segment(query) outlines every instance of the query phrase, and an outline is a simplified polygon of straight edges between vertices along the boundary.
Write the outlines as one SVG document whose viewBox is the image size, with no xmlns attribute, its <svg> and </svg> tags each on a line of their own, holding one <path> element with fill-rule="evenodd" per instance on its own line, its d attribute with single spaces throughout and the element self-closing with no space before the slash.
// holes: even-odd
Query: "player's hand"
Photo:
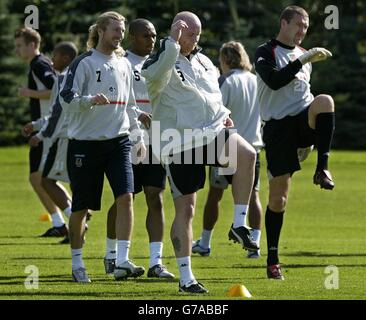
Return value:
<svg viewBox="0 0 366 320">
<path fill-rule="evenodd" d="M 303 65 L 310 62 L 312 63 L 324 60 L 332 56 L 332 53 L 326 49 L 324 48 L 315 47 L 306 52 L 298 58 Z"/>
<path fill-rule="evenodd" d="M 22 87 L 18 89 L 18 95 L 21 97 L 30 97 L 30 89 L 26 87 Z"/>
<path fill-rule="evenodd" d="M 92 97 L 91 101 L 93 105 L 102 105 L 109 104 L 110 102 L 108 98 L 102 93 L 100 93 Z"/>
<path fill-rule="evenodd" d="M 176 41 L 178 43 L 181 36 L 182 32 L 183 29 L 187 29 L 188 27 L 187 23 L 185 21 L 181 20 L 177 20 L 176 22 L 172 24 L 170 33 L 170 37 Z"/>
<path fill-rule="evenodd" d="M 224 125 L 226 128 L 230 128 L 234 127 L 234 125 L 233 121 L 229 116 L 226 120 L 225 118 Z"/>
<path fill-rule="evenodd" d="M 152 115 L 149 113 L 144 112 L 139 115 L 138 119 L 145 127 L 145 128 L 149 129 L 151 124 L 151 119 Z"/>
<path fill-rule="evenodd" d="M 30 122 L 23 126 L 23 127 L 21 131 L 21 133 L 24 137 L 28 137 L 34 130 L 33 126 L 31 122 Z"/>
<path fill-rule="evenodd" d="M 37 136 L 33 136 L 29 139 L 28 144 L 32 147 L 37 147 L 41 141 Z"/>
<path fill-rule="evenodd" d="M 132 163 L 135 164 L 135 165 L 140 163 L 145 159 L 146 155 L 146 147 L 144 142 L 142 141 L 140 141 L 134 145 L 132 149 Z"/>
</svg>

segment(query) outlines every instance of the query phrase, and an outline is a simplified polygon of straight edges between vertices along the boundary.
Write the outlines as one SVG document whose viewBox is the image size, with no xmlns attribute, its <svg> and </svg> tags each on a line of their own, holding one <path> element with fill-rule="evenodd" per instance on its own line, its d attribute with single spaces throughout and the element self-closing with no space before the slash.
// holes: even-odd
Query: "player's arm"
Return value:
<svg viewBox="0 0 366 320">
<path fill-rule="evenodd" d="M 39 99 L 45 99 L 46 100 L 50 98 L 52 90 L 52 88 L 56 80 L 56 75 L 51 65 L 44 61 L 40 61 L 33 65 L 32 66 L 32 70 L 36 76 L 42 83 L 45 87 L 47 89 L 43 90 L 35 90 L 27 89 L 29 96 L 29 97 Z"/>
<path fill-rule="evenodd" d="M 139 109 L 136 103 L 132 82 L 132 77 L 131 79 L 129 97 L 126 110 L 127 114 L 129 118 L 130 126 L 130 140 L 133 146 L 131 153 L 132 163 L 137 164 L 141 162 L 145 158 L 146 154 L 146 147 L 144 141 L 144 133 L 142 129 L 141 131 L 140 123 L 138 119 L 141 114 Z M 131 77 L 132 75 L 132 69 L 131 71 Z"/>
<path fill-rule="evenodd" d="M 81 112 L 89 109 L 95 104 L 101 104 L 106 99 L 104 95 L 103 96 L 99 95 L 94 96 L 90 95 L 83 95 L 82 90 L 84 84 L 88 82 L 87 77 L 87 71 L 83 61 L 75 61 L 78 65 L 71 64 L 68 71 L 66 76 L 63 81 L 60 92 L 59 100 L 62 107 L 66 112 Z"/>
<path fill-rule="evenodd" d="M 175 66 L 175 63 L 179 55 L 180 49 L 180 44 L 172 38 L 170 37 L 163 40 L 160 48 L 158 52 L 154 55 L 146 60 L 142 68 L 142 72 L 141 73 L 145 78 L 147 80 L 147 84 L 149 88 L 149 94 L 153 93 L 157 93 L 161 91 L 168 83 Z"/>
<path fill-rule="evenodd" d="M 24 87 L 20 88 L 19 87 L 18 93 L 20 97 L 26 97 L 43 100 L 48 100 L 51 96 L 51 94 L 52 90 L 34 90 Z"/>
<path fill-rule="evenodd" d="M 131 80 L 129 96 L 126 111 L 129 118 L 130 126 L 131 137 L 130 138 L 133 144 L 134 143 L 141 141 L 143 141 L 143 130 L 141 130 L 139 119 L 138 119 L 141 114 L 141 112 L 138 107 L 136 103 L 135 97 L 132 84 L 132 77 Z M 132 74 L 132 69 L 131 71 L 131 76 Z"/>
<path fill-rule="evenodd" d="M 285 86 L 291 82 L 302 67 L 302 63 L 297 59 L 293 62 L 289 62 L 284 68 L 279 69 L 277 65 L 274 57 L 270 49 L 264 46 L 262 46 L 257 49 L 255 56 L 255 69 L 257 73 L 269 88 L 273 90 L 277 90 Z"/>
<path fill-rule="evenodd" d="M 39 131 L 36 135 L 41 142 L 45 138 L 51 138 L 63 122 L 60 120 L 62 112 L 62 107 L 60 103 L 59 96 L 60 82 L 62 82 L 63 77 L 61 74 L 56 80 L 54 84 L 52 89 L 51 100 L 52 101 L 49 112 L 49 116 L 47 116 L 47 122 L 44 123 Z"/>
</svg>

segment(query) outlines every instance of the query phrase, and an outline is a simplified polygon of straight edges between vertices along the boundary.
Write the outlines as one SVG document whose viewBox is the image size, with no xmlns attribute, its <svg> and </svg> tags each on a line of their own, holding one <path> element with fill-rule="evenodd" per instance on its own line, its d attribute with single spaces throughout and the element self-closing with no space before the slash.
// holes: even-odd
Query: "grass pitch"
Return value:
<svg viewBox="0 0 366 320">
<path fill-rule="evenodd" d="M 58 245 L 59 238 L 38 238 L 49 226 L 50 222 L 39 222 L 39 216 L 45 211 L 28 184 L 28 147 L 0 148 L 0 299 L 145 299 L 149 300 L 188 299 L 234 299 L 227 296 L 228 289 L 235 284 L 244 284 L 255 299 L 366 299 L 366 281 L 364 275 L 366 264 L 366 217 L 365 210 L 366 152 L 333 152 L 330 161 L 336 187 L 332 192 L 321 190 L 311 183 L 316 156 L 315 151 L 303 164 L 303 170 L 294 176 L 280 242 L 280 257 L 286 281 L 275 281 L 266 279 L 266 239 L 264 227 L 261 240 L 262 258 L 255 260 L 247 259 L 245 251 L 238 245 L 228 241 L 227 234 L 232 221 L 233 209 L 230 191 L 226 192 L 221 205 L 221 215 L 214 232 L 211 257 L 205 258 L 193 254 L 192 265 L 194 274 L 211 292 L 207 295 L 194 297 L 178 293 L 178 282 L 147 278 L 145 273 L 141 278 L 119 282 L 104 274 L 103 259 L 105 247 L 106 213 L 112 200 L 112 196 L 109 186 L 105 184 L 101 212 L 95 212 L 90 222 L 84 253 L 85 263 L 93 283 L 89 285 L 78 285 L 71 281 L 71 261 L 69 245 Z M 134 262 L 148 269 L 149 259 L 148 240 L 145 225 L 146 206 L 143 195 L 139 193 L 135 202 L 135 221 L 130 256 Z M 169 187 L 165 193 L 165 207 L 166 219 L 164 256 L 163 263 L 178 276 L 178 271 L 169 234 L 170 227 L 174 212 Z M 195 240 L 201 234 L 202 213 L 207 188 L 199 192 L 194 227 Z M 39 272 L 38 289 L 27 289 L 25 283 L 30 272 L 26 266 L 36 266 Z M 262 204 L 265 209 L 268 192 L 263 153 L 262 160 L 261 193 Z M 328 265 L 338 267 L 326 273 Z M 333 287 L 338 285 L 338 289 L 327 289 L 326 285 Z"/>
</svg>

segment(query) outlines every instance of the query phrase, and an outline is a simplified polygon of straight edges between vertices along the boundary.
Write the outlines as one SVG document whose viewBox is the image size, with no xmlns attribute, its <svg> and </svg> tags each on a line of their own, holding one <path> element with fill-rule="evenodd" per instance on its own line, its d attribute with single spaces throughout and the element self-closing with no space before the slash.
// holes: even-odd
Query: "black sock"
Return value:
<svg viewBox="0 0 366 320">
<path fill-rule="evenodd" d="M 335 127 L 335 116 L 334 112 L 329 112 L 327 113 L 321 113 L 317 115 L 316 120 L 316 124 L 315 128 L 316 136 L 317 148 L 318 152 L 317 171 L 324 170 L 328 169 L 328 159 L 334 131 Z"/>
<path fill-rule="evenodd" d="M 267 207 L 265 218 L 265 222 L 267 237 L 267 248 L 268 254 L 267 261 L 267 265 L 279 264 L 278 251 L 278 247 L 279 239 L 283 221 L 284 212 L 275 212 L 271 210 Z"/>
</svg>

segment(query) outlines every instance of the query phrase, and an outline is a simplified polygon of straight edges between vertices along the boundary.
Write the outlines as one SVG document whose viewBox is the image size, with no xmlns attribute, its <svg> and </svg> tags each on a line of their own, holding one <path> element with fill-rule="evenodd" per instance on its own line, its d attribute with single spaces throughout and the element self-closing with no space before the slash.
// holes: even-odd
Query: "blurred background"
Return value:
<svg viewBox="0 0 366 320">
<path fill-rule="evenodd" d="M 21 127 L 30 120 L 28 100 L 17 97 L 17 88 L 27 84 L 27 65 L 23 63 L 15 56 L 13 35 L 16 29 L 22 27 L 27 16 L 24 10 L 27 5 L 36 5 L 39 10 L 39 31 L 42 37 L 41 51 L 51 57 L 53 46 L 60 41 L 73 41 L 78 45 L 80 53 L 85 52 L 88 27 L 93 24 L 100 13 L 111 10 L 117 11 L 126 17 L 128 22 L 136 18 L 146 18 L 154 24 L 158 34 L 158 40 L 168 35 L 172 19 L 178 11 L 188 10 L 197 14 L 202 22 L 203 30 L 200 43 L 204 53 L 218 66 L 218 51 L 222 43 L 232 40 L 242 41 L 252 61 L 257 47 L 271 38 L 276 37 L 279 27 L 279 16 L 283 8 L 289 5 L 299 5 L 308 11 L 310 16 L 310 28 L 302 46 L 308 49 L 315 46 L 325 47 L 333 52 L 333 58 L 314 66 L 312 78 L 312 91 L 314 95 L 325 93 L 332 95 L 336 103 L 336 128 L 333 149 L 366 149 L 366 1 L 360 0 L 342 1 L 338 0 L 322 1 L 310 0 L 292 1 L 278 0 L 274 1 L 258 0 L 199 0 L 106 0 L 102 1 L 84 0 L 40 0 L 34 1 L 16 0 L 0 0 L 0 146 L 24 144 L 25 140 L 20 134 Z M 325 10 L 328 5 L 336 6 L 339 11 L 339 29 L 326 29 L 325 22 L 330 13 Z M 124 42 L 123 47 L 128 48 L 128 43 Z"/>
</svg>

